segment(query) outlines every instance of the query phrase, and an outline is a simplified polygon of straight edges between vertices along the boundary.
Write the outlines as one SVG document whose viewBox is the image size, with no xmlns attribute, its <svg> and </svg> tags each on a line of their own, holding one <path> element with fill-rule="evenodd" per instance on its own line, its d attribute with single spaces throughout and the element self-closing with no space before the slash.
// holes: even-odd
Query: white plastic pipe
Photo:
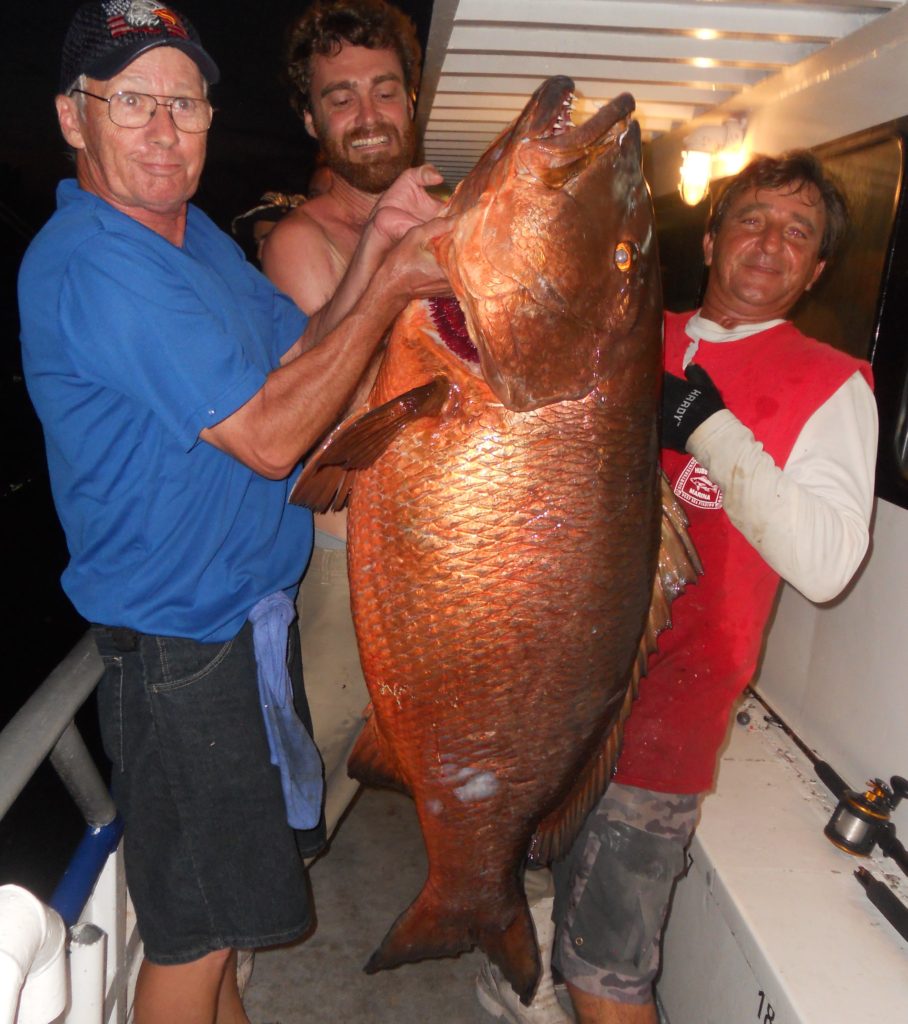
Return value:
<svg viewBox="0 0 908 1024">
<path fill-rule="evenodd" d="M 58 913 L 43 904 L 27 890 L 15 885 L 0 886 L 0 1024 L 49 1024 L 65 1010 L 67 990 L 65 952 L 66 929 Z"/>
</svg>

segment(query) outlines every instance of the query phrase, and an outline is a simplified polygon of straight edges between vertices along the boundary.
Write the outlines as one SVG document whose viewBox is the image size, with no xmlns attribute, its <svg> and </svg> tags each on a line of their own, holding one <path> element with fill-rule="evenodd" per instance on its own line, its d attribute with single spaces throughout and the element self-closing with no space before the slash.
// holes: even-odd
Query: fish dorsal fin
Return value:
<svg viewBox="0 0 908 1024">
<path fill-rule="evenodd" d="M 572 788 L 560 806 L 540 822 L 530 843 L 528 858 L 538 864 L 546 864 L 565 855 L 579 832 L 582 823 L 604 793 L 618 760 L 625 723 L 638 692 L 640 678 L 646 674 L 648 657 L 656 650 L 658 635 L 671 625 L 670 605 L 703 570 L 698 556 L 687 531 L 687 520 L 663 473 L 661 484 L 662 510 L 660 547 L 657 570 L 646 626 L 639 647 L 626 694 L 614 724 L 597 750 L 580 772 Z"/>
<path fill-rule="evenodd" d="M 335 428 L 307 461 L 290 494 L 290 503 L 306 506 L 316 512 L 339 511 L 347 505 L 357 470 L 365 469 L 373 464 L 402 430 L 414 420 L 439 413 L 450 391 L 450 384 L 446 376 L 437 376 L 429 383 L 416 387 L 373 409 L 350 416 Z"/>
<path fill-rule="evenodd" d="M 374 710 L 370 703 L 365 724 L 348 758 L 348 775 L 365 785 L 396 790 L 410 796 L 412 795 L 409 785 L 403 777 L 393 754 L 384 742 L 376 725 Z"/>
</svg>

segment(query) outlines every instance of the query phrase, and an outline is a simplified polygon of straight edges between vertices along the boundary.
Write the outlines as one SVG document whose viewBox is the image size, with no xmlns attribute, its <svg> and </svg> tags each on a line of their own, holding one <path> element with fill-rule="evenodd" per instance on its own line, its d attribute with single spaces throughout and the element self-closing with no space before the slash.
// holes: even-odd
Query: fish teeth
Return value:
<svg viewBox="0 0 908 1024">
<path fill-rule="evenodd" d="M 553 135 L 561 134 L 574 128 L 571 118 L 574 96 L 573 91 L 563 101 L 562 105 L 563 109 L 558 115 L 553 123 L 551 131 Z"/>
</svg>

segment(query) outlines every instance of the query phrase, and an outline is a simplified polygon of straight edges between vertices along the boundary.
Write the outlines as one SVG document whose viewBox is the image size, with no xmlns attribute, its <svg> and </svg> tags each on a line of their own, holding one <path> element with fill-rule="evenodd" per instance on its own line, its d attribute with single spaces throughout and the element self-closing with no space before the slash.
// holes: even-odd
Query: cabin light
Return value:
<svg viewBox="0 0 908 1024">
<path fill-rule="evenodd" d="M 711 153 L 695 150 L 684 150 L 682 154 L 682 164 L 680 170 L 679 191 L 683 200 L 687 205 L 694 206 L 701 202 L 708 190 L 711 171 Z"/>
<path fill-rule="evenodd" d="M 710 125 L 702 126 L 685 138 L 679 180 L 679 191 L 684 202 L 692 206 L 697 205 L 707 194 L 714 167 L 726 167 L 736 162 L 740 164 L 740 153 L 745 131 L 745 120 L 729 120 L 720 125 Z"/>
</svg>

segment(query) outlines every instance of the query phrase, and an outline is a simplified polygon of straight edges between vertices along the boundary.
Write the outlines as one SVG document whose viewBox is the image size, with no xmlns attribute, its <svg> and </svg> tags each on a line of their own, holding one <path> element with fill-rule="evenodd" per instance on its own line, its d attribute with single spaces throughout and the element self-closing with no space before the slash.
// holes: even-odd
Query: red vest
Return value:
<svg viewBox="0 0 908 1024">
<path fill-rule="evenodd" d="M 733 525 L 721 507 L 721 494 L 692 456 L 663 449 L 661 462 L 689 519 L 691 535 L 703 564 L 705 574 L 672 605 L 673 628 L 663 633 L 626 728 L 616 781 L 672 794 L 708 791 L 712 784 L 718 750 L 724 739 L 731 706 L 755 673 L 765 629 L 780 578 Z M 723 343 L 700 342 L 694 361 L 709 372 L 729 410 L 750 428 L 777 465 L 783 467 L 806 421 L 858 369 L 871 384 L 870 365 L 803 335 L 787 322 L 746 339 Z M 691 343 L 683 328 L 693 314 L 665 313 L 665 366 L 668 371 L 682 377 L 682 357 Z"/>
</svg>

